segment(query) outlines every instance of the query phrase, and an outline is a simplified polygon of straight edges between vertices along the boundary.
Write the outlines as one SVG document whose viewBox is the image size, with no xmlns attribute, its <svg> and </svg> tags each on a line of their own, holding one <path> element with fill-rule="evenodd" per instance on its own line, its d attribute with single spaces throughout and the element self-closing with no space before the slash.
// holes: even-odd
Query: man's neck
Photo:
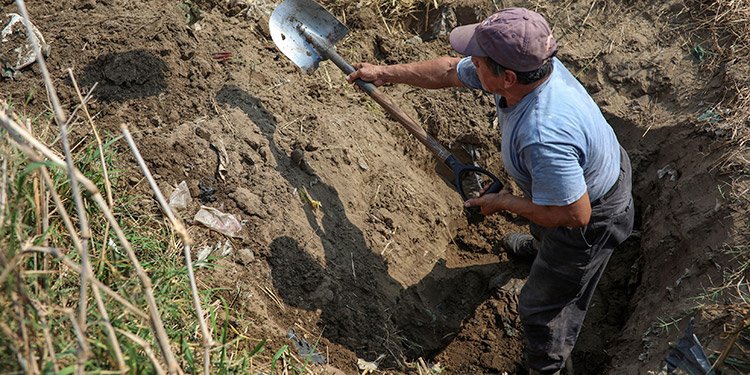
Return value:
<svg viewBox="0 0 750 375">
<path fill-rule="evenodd" d="M 507 95 L 503 95 L 506 101 L 508 107 L 512 107 L 523 99 L 527 95 L 533 91 L 538 87 L 548 80 L 551 75 L 549 73 L 546 77 L 538 81 L 528 85 L 517 85 L 510 90 Z"/>
</svg>

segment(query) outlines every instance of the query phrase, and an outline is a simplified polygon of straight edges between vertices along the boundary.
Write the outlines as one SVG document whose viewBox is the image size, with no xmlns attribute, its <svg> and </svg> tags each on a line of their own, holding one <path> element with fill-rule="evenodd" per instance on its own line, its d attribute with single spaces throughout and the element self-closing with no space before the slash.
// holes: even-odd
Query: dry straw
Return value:
<svg viewBox="0 0 750 375">
<path fill-rule="evenodd" d="M 16 330 L 4 322 L 0 324 L 0 332 L 14 343 L 11 347 L 25 373 L 40 374 L 46 362 L 56 373 L 60 370 L 49 322 L 46 318 L 50 310 L 68 318 L 77 346 L 76 372 L 82 374 L 91 355 L 91 339 L 88 325 L 91 312 L 88 307 L 90 297 L 94 298 L 99 321 L 106 334 L 114 367 L 121 373 L 129 372 L 117 334 L 138 344 L 147 355 L 157 373 L 183 374 L 173 351 L 175 344 L 171 342 L 163 323 L 151 281 L 113 212 L 114 200 L 105 160 L 102 142 L 86 106 L 91 93 L 83 97 L 71 70 L 67 70 L 81 102 L 76 111 L 81 108 L 96 137 L 107 198 L 103 197 L 95 183 L 75 167 L 68 135 L 69 119 L 62 109 L 39 46 L 34 39 L 30 38 L 46 87 L 63 150 L 63 156 L 59 155 L 35 136 L 29 124 L 24 125 L 20 118 L 8 115 L 4 108 L 0 108 L 0 125 L 10 136 L 7 141 L 30 160 L 41 164 L 34 181 L 44 181 L 34 188 L 36 218 L 43 217 L 45 231 L 49 229 L 50 207 L 45 206 L 50 198 L 53 202 L 56 215 L 62 222 L 68 237 L 80 260 L 78 265 L 67 256 L 67 250 L 48 246 L 36 246 L 33 239 L 28 239 L 11 259 L 6 259 L 6 250 L 0 253 L 0 264 L 5 266 L 0 272 L 0 288 L 12 279 L 16 290 L 9 292 Z M 139 280 L 148 308 L 146 313 L 125 297 L 100 281 L 93 271 L 89 256 L 89 247 L 92 242 L 92 233 L 82 191 L 87 192 L 106 221 L 100 256 L 105 258 L 110 228 L 126 253 Z M 70 308 L 47 305 L 52 301 L 43 302 L 31 291 L 39 289 L 38 285 L 25 285 L 24 274 L 28 265 L 25 259 L 36 254 L 58 259 L 65 268 L 78 274 L 80 281 L 76 315 Z M 214 343 L 204 317 L 190 258 L 191 240 L 182 224 L 170 210 L 144 163 L 127 129 L 123 128 L 126 137 L 167 216 L 182 240 L 195 313 L 203 336 L 204 355 L 204 374 L 210 373 L 210 351 Z M 142 332 L 131 332 L 112 326 L 108 308 L 102 296 L 102 291 L 134 316 L 144 320 L 161 353 L 161 359 L 157 357 Z M 70 189 L 70 198 L 74 203 L 76 216 L 69 215 L 65 205 L 66 198 L 61 195 L 47 167 L 52 166 L 66 172 Z M 5 155 L 2 159 L 2 175 L 0 191 L 0 224 L 4 225 L 8 215 L 9 159 Z M 32 34 L 29 15 L 23 0 L 18 0 L 17 5 L 28 34 Z M 32 323 L 37 317 L 41 322 L 43 339 L 37 344 Z M 19 228 L 15 228 L 16 238 L 20 239 Z M 38 352 L 43 353 L 43 358 L 35 358 Z M 38 236 L 45 237 L 40 229 Z M 100 259 L 100 269 L 105 259 Z M 37 350 L 38 345 L 45 349 Z"/>
</svg>

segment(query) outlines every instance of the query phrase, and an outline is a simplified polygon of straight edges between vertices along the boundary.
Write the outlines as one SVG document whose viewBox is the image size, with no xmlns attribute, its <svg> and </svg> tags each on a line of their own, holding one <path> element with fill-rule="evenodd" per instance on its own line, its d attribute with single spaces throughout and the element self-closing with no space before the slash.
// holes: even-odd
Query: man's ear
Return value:
<svg viewBox="0 0 750 375">
<path fill-rule="evenodd" d="M 515 72 L 511 70 L 507 69 L 506 68 L 504 76 L 503 83 L 506 89 L 514 85 L 518 82 L 518 78 Z"/>
</svg>

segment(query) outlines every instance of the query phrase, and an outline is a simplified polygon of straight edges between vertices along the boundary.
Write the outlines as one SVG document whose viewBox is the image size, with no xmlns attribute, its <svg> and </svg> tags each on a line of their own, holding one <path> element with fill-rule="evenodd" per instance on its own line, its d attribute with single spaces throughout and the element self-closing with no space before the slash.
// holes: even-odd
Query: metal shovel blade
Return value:
<svg viewBox="0 0 750 375">
<path fill-rule="evenodd" d="M 276 7 L 272 13 L 269 22 L 269 28 L 272 39 L 278 49 L 294 63 L 309 74 L 317 68 L 320 61 L 325 60 L 299 31 L 301 27 L 327 41 L 332 46 L 346 35 L 348 30 L 342 23 L 317 3 L 311 0 L 285 0 Z"/>
</svg>

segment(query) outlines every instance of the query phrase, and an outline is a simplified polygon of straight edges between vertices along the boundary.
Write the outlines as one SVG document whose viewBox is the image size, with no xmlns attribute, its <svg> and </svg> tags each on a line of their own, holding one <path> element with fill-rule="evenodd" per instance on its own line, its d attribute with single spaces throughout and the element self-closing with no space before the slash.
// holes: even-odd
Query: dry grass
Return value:
<svg viewBox="0 0 750 375">
<path fill-rule="evenodd" d="M 739 230 L 734 245 L 728 245 L 725 254 L 730 260 L 721 280 L 717 280 L 704 296 L 708 298 L 700 305 L 702 311 L 721 310 L 730 317 L 729 323 L 724 324 L 723 336 L 726 340 L 726 345 L 715 359 L 714 368 L 733 367 L 739 358 L 747 363 L 750 346 L 750 253 L 746 245 L 750 240 L 747 230 L 750 226 L 747 214 L 750 210 L 750 200 L 746 197 L 750 187 L 750 60 L 750 38 L 750 2 L 743 0 L 719 1 L 686 1 L 693 23 L 688 25 L 684 31 L 700 33 L 704 41 L 703 47 L 708 51 L 704 65 L 707 70 L 723 74 L 724 96 L 715 107 L 723 116 L 716 126 L 726 130 L 730 148 L 720 165 L 720 171 L 728 176 L 729 196 L 733 198 L 728 200 L 735 210 Z"/>
<path fill-rule="evenodd" d="M 720 0 L 711 1 L 691 1 L 686 4 L 687 8 L 691 10 L 691 16 L 693 23 L 687 25 L 684 31 L 689 32 L 697 30 L 706 34 L 702 36 L 705 41 L 701 48 L 706 48 L 705 67 L 711 71 L 719 72 L 724 74 L 724 99 L 716 106 L 727 110 L 728 114 L 723 118 L 723 125 L 731 130 L 731 139 L 744 148 L 750 138 L 749 124 L 750 104 L 750 62 L 747 58 L 750 54 L 750 41 L 747 37 L 750 33 L 750 2 L 743 0 L 724 1 Z M 702 60 L 702 51 L 694 51 L 697 55 Z"/>
<path fill-rule="evenodd" d="M 344 23 L 346 23 L 349 14 L 361 12 L 361 8 L 369 8 L 379 18 L 380 22 L 388 32 L 392 34 L 396 31 L 403 31 L 406 24 L 412 24 L 417 23 L 427 28 L 427 14 L 432 10 L 438 9 L 445 0 L 365 0 L 358 2 L 354 2 L 342 0 L 324 0 L 319 2 Z"/>
</svg>

